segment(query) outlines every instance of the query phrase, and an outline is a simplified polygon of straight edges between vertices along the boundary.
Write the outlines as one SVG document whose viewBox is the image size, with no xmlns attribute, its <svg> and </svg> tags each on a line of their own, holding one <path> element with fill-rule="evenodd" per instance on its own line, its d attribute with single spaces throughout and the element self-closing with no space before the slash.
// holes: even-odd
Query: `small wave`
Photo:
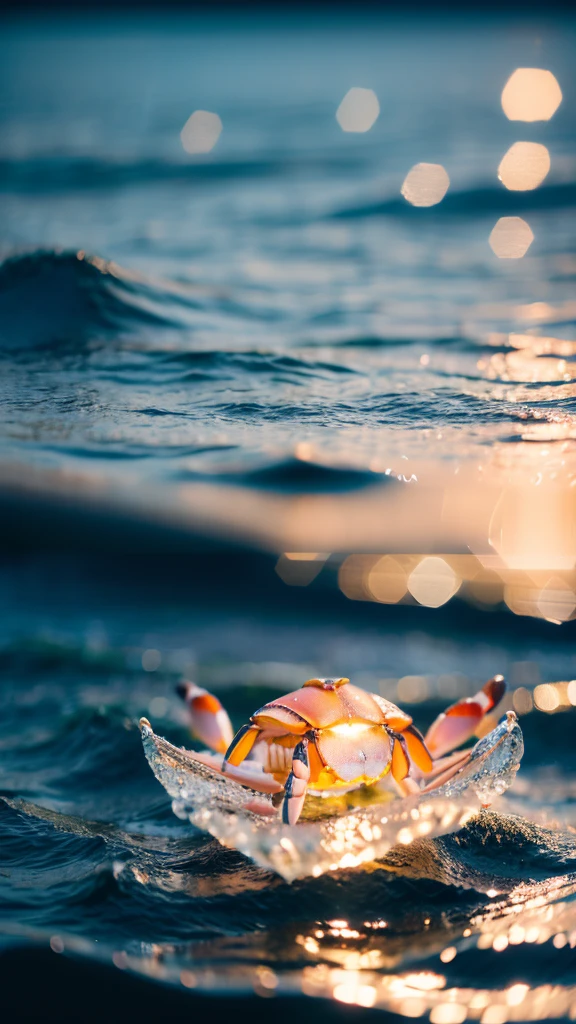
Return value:
<svg viewBox="0 0 576 1024">
<path fill-rule="evenodd" d="M 297 458 L 288 458 L 244 471 L 229 473 L 221 472 L 217 475 L 219 483 L 229 483 L 261 490 L 280 492 L 331 492 L 348 491 L 373 486 L 382 486 L 383 482 L 389 486 L 398 485 L 395 477 L 347 466 L 328 465 L 304 461 Z M 184 480 L 206 479 L 208 475 L 187 470 L 179 472 L 179 479 Z"/>
<path fill-rule="evenodd" d="M 358 373 L 355 369 L 336 363 L 308 359 L 272 351 L 268 352 L 251 350 L 228 351 L 216 349 L 172 353 L 161 359 L 157 365 L 170 369 L 172 366 L 183 369 L 183 375 L 178 379 L 189 382 L 225 378 L 237 379 L 239 373 L 254 375 L 271 375 L 277 381 L 296 381 L 300 379 L 330 376 L 334 374 L 351 376 Z"/>
<path fill-rule="evenodd" d="M 195 162 L 172 161 L 152 158 L 121 161 L 97 157 L 75 157 L 68 155 L 62 158 L 37 157 L 23 160 L 5 158 L 0 161 L 0 183 L 3 188 L 16 188 L 20 191 L 37 192 L 54 192 L 70 190 L 130 186 L 162 182 L 180 182 L 224 180 L 246 177 L 269 177 L 286 173 L 286 160 L 280 159 L 212 160 Z"/>
<path fill-rule="evenodd" d="M 0 267 L 0 346 L 9 349 L 43 346 L 61 342 L 86 340 L 111 331 L 129 332 L 146 327 L 176 327 L 186 307 L 192 304 L 192 299 L 173 295 L 127 271 L 117 264 L 82 252 L 37 251 L 33 253 L 8 258 Z"/>
<path fill-rule="evenodd" d="M 449 191 L 441 203 L 427 210 L 412 205 L 399 196 L 343 207 L 332 212 L 331 219 L 358 219 L 381 215 L 400 218 L 429 216 L 454 217 L 458 218 L 483 216 L 492 214 L 513 215 L 531 211 L 560 209 L 574 207 L 576 203 L 576 183 L 559 183 L 524 192 L 507 190 L 499 186 L 471 188 L 459 191 Z"/>
</svg>

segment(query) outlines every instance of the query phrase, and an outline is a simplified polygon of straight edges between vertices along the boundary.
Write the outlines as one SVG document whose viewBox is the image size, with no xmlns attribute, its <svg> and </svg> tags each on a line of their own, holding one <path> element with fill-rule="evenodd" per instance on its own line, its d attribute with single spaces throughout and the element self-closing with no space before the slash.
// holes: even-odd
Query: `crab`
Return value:
<svg viewBox="0 0 576 1024">
<path fill-rule="evenodd" d="M 475 696 L 460 700 L 441 713 L 423 736 L 414 724 L 411 716 L 389 701 L 352 684 L 348 678 L 310 679 L 298 690 L 275 699 L 258 709 L 234 736 L 226 710 L 214 695 L 190 682 L 182 682 L 177 689 L 188 705 L 192 732 L 216 752 L 224 755 L 222 762 L 215 762 L 213 755 L 195 755 L 218 772 L 282 803 L 282 821 L 295 826 L 301 815 L 307 792 L 333 793 L 374 785 L 390 775 L 402 795 L 431 791 L 450 779 L 469 759 L 471 750 L 455 750 L 474 735 L 486 714 L 494 709 L 505 693 L 505 680 L 499 675 L 492 678 Z M 252 810 L 270 813 L 259 807 L 256 799 Z"/>
</svg>

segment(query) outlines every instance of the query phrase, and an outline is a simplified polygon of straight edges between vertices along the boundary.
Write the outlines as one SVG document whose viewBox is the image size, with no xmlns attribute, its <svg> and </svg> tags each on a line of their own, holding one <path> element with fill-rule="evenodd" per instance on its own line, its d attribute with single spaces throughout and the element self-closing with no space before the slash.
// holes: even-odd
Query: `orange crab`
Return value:
<svg viewBox="0 0 576 1024">
<path fill-rule="evenodd" d="M 179 691 L 189 706 L 193 731 L 215 750 L 222 752 L 228 743 L 220 771 L 248 784 L 248 775 L 243 773 L 243 763 L 248 757 L 258 762 L 263 770 L 260 785 L 254 772 L 249 772 L 250 786 L 263 792 L 282 794 L 282 819 L 291 826 L 298 821 L 308 789 L 325 792 L 375 784 L 390 773 L 404 794 L 434 788 L 450 778 L 463 764 L 471 752 L 465 751 L 445 756 L 472 736 L 485 715 L 499 703 L 505 691 L 503 676 L 495 676 L 473 697 L 458 701 L 437 718 L 424 737 L 414 725 L 411 716 L 377 694 L 369 693 L 351 684 L 348 678 L 307 680 L 301 689 L 274 700 L 260 708 L 229 742 L 232 731 L 228 716 L 218 700 L 192 683 L 180 684 Z"/>
</svg>

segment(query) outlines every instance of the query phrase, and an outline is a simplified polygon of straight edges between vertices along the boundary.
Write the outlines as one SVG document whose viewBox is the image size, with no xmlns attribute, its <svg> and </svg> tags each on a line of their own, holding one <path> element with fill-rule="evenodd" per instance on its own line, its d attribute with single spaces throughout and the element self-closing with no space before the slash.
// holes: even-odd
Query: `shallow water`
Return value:
<svg viewBox="0 0 576 1024">
<path fill-rule="evenodd" d="M 0 471 L 4 492 L 0 601 L 0 945 L 40 943 L 198 992 L 301 993 L 456 1024 L 468 1017 L 489 1023 L 576 1015 L 576 885 L 574 713 L 565 684 L 558 714 L 530 708 L 535 685 L 574 678 L 574 622 L 563 622 L 573 574 L 575 279 L 574 23 L 568 19 L 409 23 L 318 16 L 304 21 L 121 19 L 9 22 L 0 39 L 0 72 L 7 86 L 0 112 Z M 288 691 L 313 675 L 342 675 L 411 707 L 423 727 L 445 706 L 501 670 L 507 675 L 527 746 L 520 773 L 508 794 L 449 834 L 397 845 L 367 871 L 342 870 L 288 882 L 178 818 L 144 758 L 137 720 L 143 715 L 174 744 L 192 744 L 174 687 L 182 672 L 221 694 L 237 727 L 270 695 Z M 342 556 L 359 551 L 492 552 L 498 487 L 513 478 L 542 517 L 521 534 L 543 572 L 566 573 L 535 620 L 535 600 L 470 608 L 454 601 L 440 610 L 347 601 L 335 584 Z M 560 80 L 565 100 L 551 122 L 519 125 L 503 118 L 499 97 L 506 78 L 516 66 L 548 66 Z M 535 192 L 505 192 L 495 173 L 502 154 L 520 137 L 548 145 L 553 169 Z M 452 182 L 444 201 L 430 210 L 412 208 L 398 195 L 404 175 L 420 159 L 444 164 Z M 351 83 L 376 89 L 381 117 L 368 135 L 344 135 L 333 115 Z M 180 129 L 195 107 L 218 111 L 225 129 L 212 155 L 190 159 L 180 147 Z M 516 214 L 528 220 L 536 240 L 523 260 L 497 260 L 487 242 L 497 218 Z M 448 472 L 459 499 L 482 471 L 489 477 L 484 521 L 460 503 L 450 519 L 442 489 Z M 339 557 L 292 588 L 280 551 L 328 551 Z"/>
</svg>

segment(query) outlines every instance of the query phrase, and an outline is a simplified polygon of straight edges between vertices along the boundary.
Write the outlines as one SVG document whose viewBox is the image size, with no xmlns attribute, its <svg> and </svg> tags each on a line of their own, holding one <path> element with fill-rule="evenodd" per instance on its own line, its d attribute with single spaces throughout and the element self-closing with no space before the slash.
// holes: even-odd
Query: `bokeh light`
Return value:
<svg viewBox="0 0 576 1024">
<path fill-rule="evenodd" d="M 536 487 L 510 488 L 503 490 L 493 510 L 489 526 L 489 543 L 504 565 L 511 570 L 523 570 L 532 575 L 510 577 L 505 581 L 514 587 L 522 586 L 538 590 L 546 584 L 552 570 L 568 572 L 573 570 L 576 559 L 576 538 L 574 534 L 574 524 L 572 499 L 553 486 L 544 488 L 541 484 Z M 539 570 L 544 576 L 537 580 L 534 570 Z"/>
<path fill-rule="evenodd" d="M 421 604 L 428 607 L 437 608 L 448 602 L 459 589 L 461 582 L 454 570 L 444 559 L 434 556 L 430 556 L 422 559 L 410 575 L 408 581 L 408 588 L 413 597 Z"/>
<path fill-rule="evenodd" d="M 367 587 L 372 597 L 377 601 L 382 603 L 393 604 L 401 600 L 407 592 L 407 578 L 405 569 L 392 556 L 382 556 L 368 572 L 367 581 Z"/>
<path fill-rule="evenodd" d="M 147 649 L 142 654 L 141 660 L 142 668 L 147 672 L 154 672 L 158 670 L 161 664 L 162 658 L 161 652 L 156 649 Z"/>
<path fill-rule="evenodd" d="M 531 691 L 527 688 L 522 686 L 514 690 L 513 697 L 513 707 L 517 714 L 522 715 L 528 714 L 532 711 L 534 706 L 533 695 Z"/>
<path fill-rule="evenodd" d="M 507 189 L 517 191 L 525 191 L 534 189 L 540 185 L 547 175 L 550 169 L 550 157 L 547 147 L 541 144 L 530 142 L 516 142 L 509 149 L 500 163 L 498 170 L 498 177 Z"/>
<path fill-rule="evenodd" d="M 541 591 L 537 601 L 538 609 L 543 617 L 552 621 L 561 622 L 568 621 L 573 615 L 576 609 L 576 595 L 571 587 L 558 577 L 554 576 L 550 578 Z"/>
<path fill-rule="evenodd" d="M 196 110 L 188 119 L 180 134 L 182 145 L 185 151 L 190 154 L 204 154 L 210 152 L 216 144 L 222 131 L 222 121 L 217 114 L 202 110 Z"/>
<path fill-rule="evenodd" d="M 348 91 L 337 109 L 336 118 L 342 130 L 346 132 L 365 133 L 371 129 L 379 116 L 380 108 L 377 96 L 373 90 L 359 87 L 353 87 Z"/>
<path fill-rule="evenodd" d="M 501 259 L 516 259 L 521 258 L 525 255 L 534 239 L 534 236 L 530 227 L 522 218 L 514 216 L 500 218 L 490 234 L 489 243 L 495 255 Z"/>
<path fill-rule="evenodd" d="M 438 204 L 444 198 L 450 183 L 450 179 L 444 167 L 440 164 L 418 163 L 411 168 L 402 185 L 401 194 L 411 205 L 419 207 L 430 207 Z"/>
<path fill-rule="evenodd" d="M 508 119 L 529 122 L 549 120 L 557 109 L 562 99 L 562 93 L 559 85 L 554 75 L 548 70 L 536 68 L 517 68 L 508 80 L 503 90 L 501 100 L 504 113 Z"/>
<path fill-rule="evenodd" d="M 550 713 L 557 710 L 560 706 L 561 702 L 560 696 L 555 687 L 549 684 L 541 684 L 536 687 L 534 691 L 534 702 L 536 707 L 540 710 Z"/>
<path fill-rule="evenodd" d="M 430 689 L 428 681 L 425 676 L 412 676 L 405 676 L 398 680 L 396 691 L 396 695 L 400 704 L 405 703 L 420 703 L 428 698 Z"/>
</svg>

